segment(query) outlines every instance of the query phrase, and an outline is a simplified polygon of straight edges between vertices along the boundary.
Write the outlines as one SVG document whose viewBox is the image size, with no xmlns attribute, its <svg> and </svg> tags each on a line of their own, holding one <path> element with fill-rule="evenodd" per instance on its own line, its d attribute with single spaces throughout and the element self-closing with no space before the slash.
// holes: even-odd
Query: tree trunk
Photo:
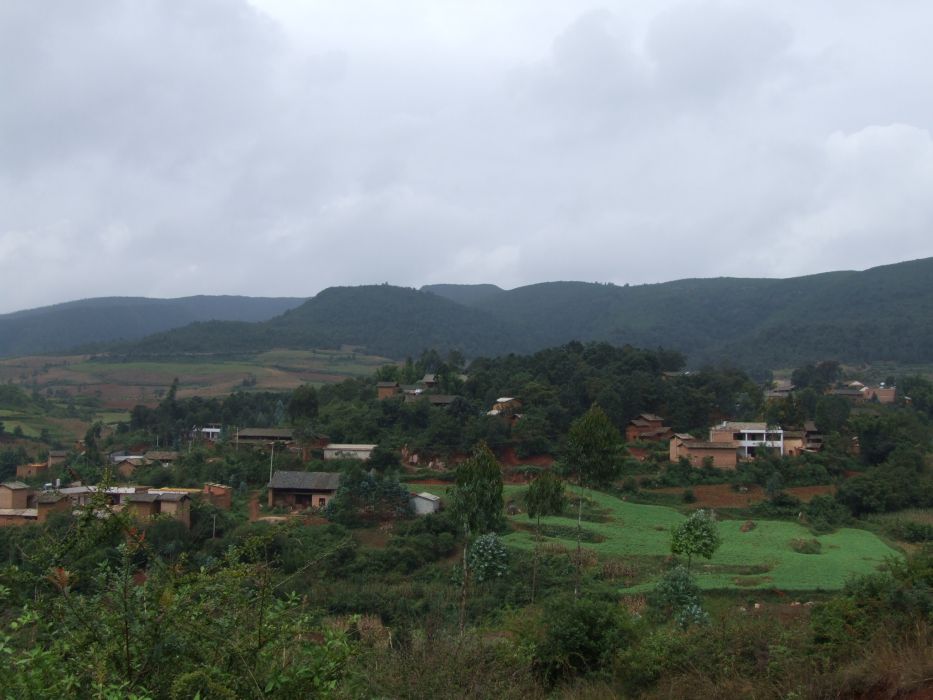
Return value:
<svg viewBox="0 0 933 700">
<path fill-rule="evenodd" d="M 532 575 L 531 598 L 531 603 L 533 604 L 535 600 L 538 565 L 539 550 L 541 537 L 540 534 L 540 515 L 538 515 L 536 525 L 536 542 L 533 554 L 533 568 Z"/>
<path fill-rule="evenodd" d="M 574 598 L 577 599 L 579 595 L 579 591 L 581 580 L 582 554 L 582 502 L 583 498 L 582 487 L 582 481 L 581 479 L 580 492 L 578 499 L 577 545 L 576 560 L 576 572 L 574 590 Z"/>
<path fill-rule="evenodd" d="M 466 540 L 464 544 L 462 563 L 462 575 L 459 618 L 459 629 L 461 636 L 465 629 L 468 579 L 469 573 L 467 560 L 468 548 L 469 530 L 466 531 Z"/>
</svg>

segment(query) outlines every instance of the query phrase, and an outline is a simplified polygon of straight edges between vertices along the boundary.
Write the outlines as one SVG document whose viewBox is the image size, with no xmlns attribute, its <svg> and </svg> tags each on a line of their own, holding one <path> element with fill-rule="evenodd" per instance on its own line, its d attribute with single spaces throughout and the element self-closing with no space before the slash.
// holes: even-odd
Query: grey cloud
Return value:
<svg viewBox="0 0 933 700">
<path fill-rule="evenodd" d="M 608 2 L 603 10 L 584 3 L 479 3 L 474 8 L 429 4 L 285 5 L 289 26 L 242 0 L 91 0 L 78 4 L 13 0 L 0 5 L 0 248 L 0 311 L 93 295 L 225 293 L 309 295 L 330 284 L 492 281 L 506 286 L 570 278 L 624 283 L 726 274 L 789 275 L 933 254 L 924 234 L 933 222 L 929 201 L 933 96 L 915 70 L 933 51 L 922 36 L 928 12 L 923 6 L 828 3 L 837 11 L 800 4 Z M 904 58 L 879 38 L 894 27 L 904 31 Z M 255 0 L 255 5 L 276 11 L 275 0 Z"/>
</svg>

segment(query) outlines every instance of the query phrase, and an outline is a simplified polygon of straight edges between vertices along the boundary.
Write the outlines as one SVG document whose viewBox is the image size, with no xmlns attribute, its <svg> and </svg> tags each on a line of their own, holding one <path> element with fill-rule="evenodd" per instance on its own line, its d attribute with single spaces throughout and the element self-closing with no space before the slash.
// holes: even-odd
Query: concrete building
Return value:
<svg viewBox="0 0 933 700">
<path fill-rule="evenodd" d="M 725 421 L 710 429 L 709 442 L 714 443 L 733 443 L 740 457 L 754 457 L 759 449 L 764 448 L 775 450 L 780 454 L 784 455 L 784 432 L 780 427 L 770 426 L 763 422 L 734 422 Z"/>
<path fill-rule="evenodd" d="M 418 516 L 431 514 L 439 511 L 441 507 L 441 500 L 439 496 L 426 492 L 423 492 L 415 494 L 411 494 L 410 498 L 410 502 L 413 512 Z"/>
</svg>

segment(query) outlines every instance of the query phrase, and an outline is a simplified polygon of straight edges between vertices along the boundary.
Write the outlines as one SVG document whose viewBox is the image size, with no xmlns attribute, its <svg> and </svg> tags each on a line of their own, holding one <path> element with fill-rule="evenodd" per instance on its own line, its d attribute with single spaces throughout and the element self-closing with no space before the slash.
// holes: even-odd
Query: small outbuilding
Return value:
<svg viewBox="0 0 933 700">
<path fill-rule="evenodd" d="M 432 514 L 438 512 L 441 507 L 441 498 L 437 495 L 426 492 L 411 494 L 410 499 L 410 503 L 414 514 L 419 516 Z"/>
</svg>

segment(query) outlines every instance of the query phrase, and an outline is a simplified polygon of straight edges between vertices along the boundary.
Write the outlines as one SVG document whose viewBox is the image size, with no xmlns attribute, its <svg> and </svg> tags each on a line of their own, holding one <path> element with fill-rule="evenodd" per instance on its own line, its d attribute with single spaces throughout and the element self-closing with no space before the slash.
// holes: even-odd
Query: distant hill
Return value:
<svg viewBox="0 0 933 700">
<path fill-rule="evenodd" d="M 364 347 L 370 352 L 391 357 L 417 355 L 427 348 L 445 351 L 456 348 L 469 355 L 506 352 L 514 346 L 508 325 L 484 313 L 430 293 L 386 285 L 329 288 L 297 307 L 269 321 L 254 324 L 213 322 L 197 324 L 148 337 L 142 342 L 123 349 L 133 355 L 150 354 L 266 351 L 272 347 L 321 348 L 347 345 Z"/>
<path fill-rule="evenodd" d="M 490 284 L 435 284 L 422 286 L 421 291 L 437 295 L 460 304 L 470 305 L 488 301 L 505 292 L 500 287 Z"/>
<path fill-rule="evenodd" d="M 841 271 L 788 279 L 688 279 L 651 285 L 623 286 L 577 282 L 547 282 L 505 291 L 493 285 L 429 285 L 420 291 L 384 285 L 330 288 L 274 318 L 256 323 L 219 321 L 197 323 L 110 348 L 115 352 L 128 355 L 249 352 L 279 347 L 296 348 L 358 346 L 371 353 L 400 358 L 419 355 L 423 349 L 458 350 L 470 357 L 532 351 L 580 339 L 683 351 L 691 366 L 727 362 L 753 371 L 793 366 L 821 359 L 855 362 L 890 360 L 905 363 L 933 363 L 933 258 L 874 268 L 863 272 Z"/>
<path fill-rule="evenodd" d="M 0 315 L 0 356 L 38 354 L 64 351 L 82 345 L 119 340 L 136 340 L 157 332 L 186 325 L 196 321 L 216 320 L 261 321 L 276 316 L 302 303 L 304 298 L 258 298 L 238 296 L 193 296 L 174 299 L 155 299 L 136 297 L 112 297 L 81 300 Z"/>
</svg>

